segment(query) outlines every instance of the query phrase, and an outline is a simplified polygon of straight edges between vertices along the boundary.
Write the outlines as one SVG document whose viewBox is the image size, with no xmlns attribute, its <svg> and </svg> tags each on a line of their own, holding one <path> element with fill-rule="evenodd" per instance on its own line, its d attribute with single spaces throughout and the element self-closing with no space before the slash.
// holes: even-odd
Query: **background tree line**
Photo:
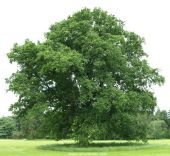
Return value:
<svg viewBox="0 0 170 156">
<path fill-rule="evenodd" d="M 148 138 L 154 139 L 169 138 L 170 138 L 170 111 L 167 111 L 158 109 L 155 113 L 156 114 L 153 114 L 151 118 L 149 130 L 148 134 Z"/>
<path fill-rule="evenodd" d="M 14 117 L 8 116 L 10 117 L 1 117 L 0 120 L 0 138 L 12 138 L 16 139 L 20 138 L 35 139 L 55 139 L 55 136 L 51 134 L 49 130 L 48 132 L 47 129 L 48 124 L 44 124 L 44 120 L 42 116 L 40 116 L 39 112 L 37 107 L 37 110 L 33 110 L 28 113 L 24 118 L 20 119 L 18 119 Z M 153 115 L 150 118 L 148 122 L 150 122 L 149 126 L 148 135 L 148 139 L 157 139 L 170 138 L 170 111 L 163 110 L 157 109 Z M 117 136 L 114 138 L 98 138 L 101 139 L 123 139 Z"/>
</svg>

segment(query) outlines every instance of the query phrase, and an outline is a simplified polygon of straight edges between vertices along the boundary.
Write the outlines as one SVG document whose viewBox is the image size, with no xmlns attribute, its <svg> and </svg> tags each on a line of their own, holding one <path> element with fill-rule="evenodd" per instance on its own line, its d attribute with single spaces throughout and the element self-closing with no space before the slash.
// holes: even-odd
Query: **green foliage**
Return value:
<svg viewBox="0 0 170 156">
<path fill-rule="evenodd" d="M 16 123 L 14 118 L 12 117 L 1 117 L 0 120 L 0 138 L 12 138 L 13 134 L 16 130 Z"/>
<path fill-rule="evenodd" d="M 82 144 L 88 144 L 90 140 L 104 138 L 112 138 L 117 137 L 127 139 L 146 140 L 147 124 L 145 120 L 148 115 L 152 113 L 156 104 L 156 99 L 150 90 L 149 87 L 155 84 L 161 85 L 164 81 L 163 77 L 159 75 L 158 70 L 150 67 L 146 59 L 147 55 L 143 50 L 142 46 L 144 39 L 132 32 L 125 31 L 123 27 L 123 22 L 119 20 L 114 16 L 107 13 L 99 9 L 90 10 L 85 8 L 67 19 L 60 22 L 56 23 L 50 27 L 50 31 L 46 35 L 46 40 L 42 43 L 34 43 L 28 40 L 22 45 L 15 44 L 12 50 L 8 55 L 10 62 L 16 62 L 19 67 L 18 71 L 11 76 L 7 81 L 9 84 L 9 90 L 15 92 L 19 97 L 18 101 L 10 107 L 13 113 L 19 117 L 27 119 L 27 115 L 34 122 L 32 118 L 32 113 L 29 113 L 34 107 L 43 106 L 43 110 L 40 113 L 47 126 L 46 126 L 50 135 L 54 136 L 58 139 L 69 138 L 71 137 L 77 140 Z"/>
<path fill-rule="evenodd" d="M 159 108 L 157 111 L 156 109 L 156 112 L 152 115 L 149 128 L 148 138 L 155 139 L 170 138 L 170 119 L 168 115 L 168 112 L 164 110 L 161 111 Z"/>
<path fill-rule="evenodd" d="M 45 134 L 46 130 L 44 124 L 46 124 L 44 120 L 43 112 L 44 110 L 43 105 L 35 105 L 35 106 L 28 110 L 26 114 L 22 118 L 18 118 L 19 123 L 20 127 L 20 133 L 22 133 L 23 137 L 29 139 L 36 139 L 45 138 L 47 134 Z"/>
<path fill-rule="evenodd" d="M 166 138 L 167 132 L 167 125 L 165 121 L 163 120 L 155 120 L 151 122 L 150 127 L 150 136 L 148 137 L 156 139 Z"/>
</svg>

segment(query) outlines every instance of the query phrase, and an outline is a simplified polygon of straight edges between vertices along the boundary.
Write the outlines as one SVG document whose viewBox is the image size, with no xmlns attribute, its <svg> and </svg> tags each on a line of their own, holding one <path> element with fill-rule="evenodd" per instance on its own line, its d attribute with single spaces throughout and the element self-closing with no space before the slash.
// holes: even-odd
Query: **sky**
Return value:
<svg viewBox="0 0 170 156">
<path fill-rule="evenodd" d="M 44 33 L 48 32 L 50 25 L 65 19 L 69 16 L 85 7 L 93 9 L 95 7 L 99 7 L 109 13 L 114 15 L 118 18 L 125 22 L 125 30 L 132 31 L 145 38 L 144 51 L 149 55 L 148 60 L 150 65 L 155 68 L 159 69 L 161 74 L 165 77 L 165 83 L 163 87 L 155 86 L 152 88 L 157 98 L 157 104 L 161 110 L 170 110 L 169 98 L 170 82 L 170 76 L 169 72 L 170 62 L 170 11 L 169 7 L 170 1 L 168 0 L 1 0 L 0 3 L 0 116 L 7 116 L 11 114 L 8 110 L 11 104 L 17 100 L 16 96 L 12 93 L 7 91 L 8 86 L 5 82 L 5 78 L 8 78 L 12 73 L 16 71 L 16 64 L 10 64 L 7 58 L 7 54 L 13 46 L 14 43 L 18 43 L 20 44 L 24 43 L 25 39 L 29 39 L 35 42 L 44 40 Z"/>
</svg>

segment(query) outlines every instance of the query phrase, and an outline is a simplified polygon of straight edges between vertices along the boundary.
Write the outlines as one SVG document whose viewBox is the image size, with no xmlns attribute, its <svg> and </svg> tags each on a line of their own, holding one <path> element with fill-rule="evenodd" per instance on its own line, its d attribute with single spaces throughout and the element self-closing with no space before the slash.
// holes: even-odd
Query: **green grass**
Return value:
<svg viewBox="0 0 170 156">
<path fill-rule="evenodd" d="M 0 140 L 0 156 L 169 156 L 170 154 L 170 140 L 151 140 L 146 144 L 132 142 L 120 141 L 99 141 L 95 142 L 88 147 L 81 147 L 75 144 L 74 141 L 68 140 L 60 141 L 38 140 L 29 141 L 27 140 Z"/>
</svg>

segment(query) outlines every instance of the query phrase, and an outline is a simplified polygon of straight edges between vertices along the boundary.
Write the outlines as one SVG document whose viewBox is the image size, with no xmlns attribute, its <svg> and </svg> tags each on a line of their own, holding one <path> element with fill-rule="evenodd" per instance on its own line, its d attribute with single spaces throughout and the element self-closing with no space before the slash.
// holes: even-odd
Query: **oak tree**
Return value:
<svg viewBox="0 0 170 156">
<path fill-rule="evenodd" d="M 7 80 L 9 84 L 9 89 L 19 96 L 18 101 L 11 106 L 11 110 L 16 116 L 21 117 L 25 116 L 33 107 L 41 106 L 41 111 L 40 115 L 43 116 L 47 131 L 58 139 L 67 138 L 73 138 L 83 145 L 88 144 L 90 140 L 99 139 L 114 139 L 118 138 L 127 139 L 145 140 L 147 133 L 147 118 L 153 111 L 156 104 L 156 98 L 151 90 L 151 86 L 156 84 L 160 85 L 164 82 L 164 78 L 159 74 L 157 69 L 150 67 L 147 60 L 147 55 L 142 48 L 144 39 L 133 32 L 125 31 L 123 22 L 115 17 L 100 9 L 96 8 L 92 10 L 85 8 L 62 21 L 54 24 L 50 27 L 50 31 L 45 36 L 46 38 L 44 42 L 34 43 L 27 39 L 23 45 L 15 44 L 13 48 L 8 54 L 10 62 L 16 62 L 19 66 L 18 71 Z"/>
</svg>

